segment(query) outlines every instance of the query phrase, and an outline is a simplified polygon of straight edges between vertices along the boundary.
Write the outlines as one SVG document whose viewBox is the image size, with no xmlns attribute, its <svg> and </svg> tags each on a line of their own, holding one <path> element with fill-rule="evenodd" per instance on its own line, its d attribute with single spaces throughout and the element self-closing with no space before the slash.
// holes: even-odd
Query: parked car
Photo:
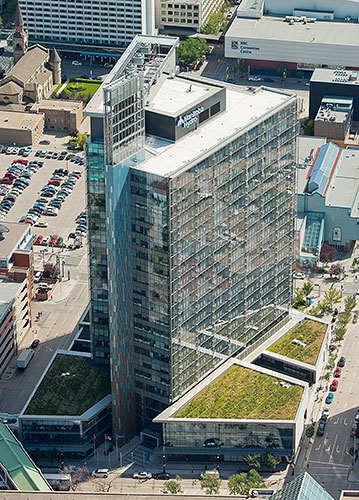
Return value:
<svg viewBox="0 0 359 500">
<path fill-rule="evenodd" d="M 154 479 L 163 480 L 167 480 L 171 479 L 171 474 L 170 474 L 166 472 L 160 472 L 152 475 L 152 476 Z"/>
<path fill-rule="evenodd" d="M 352 437 L 356 437 L 357 430 L 358 428 L 358 424 L 356 423 L 354 423 L 351 429 L 351 432 L 350 433 Z"/>
<path fill-rule="evenodd" d="M 258 82 L 262 81 L 262 78 L 257 76 L 249 76 L 248 79 L 248 81 Z"/>
<path fill-rule="evenodd" d="M 271 78 L 270 78 L 267 77 L 262 80 L 265 82 L 273 82 L 275 81 Z"/>
<path fill-rule="evenodd" d="M 101 478 L 107 478 L 109 473 L 109 470 L 107 469 L 101 469 L 99 468 L 92 471 L 91 475 L 92 477 Z"/>
<path fill-rule="evenodd" d="M 318 436 L 322 436 L 324 435 L 325 427 L 325 423 L 320 423 L 317 430 L 317 434 Z"/>
<path fill-rule="evenodd" d="M 303 273 L 297 272 L 299 273 L 296 273 L 292 276 L 296 279 L 305 279 L 305 275 Z"/>
<path fill-rule="evenodd" d="M 339 378 L 341 375 L 341 368 L 337 367 L 334 372 L 334 377 Z"/>
<path fill-rule="evenodd" d="M 207 470 L 203 471 L 200 475 L 200 479 L 203 479 L 205 475 L 206 474 L 216 478 L 220 478 L 220 474 L 218 470 L 214 469 L 212 470 Z"/>
<path fill-rule="evenodd" d="M 343 367 L 345 366 L 345 361 L 346 363 L 345 357 L 341 357 L 338 362 L 337 365 L 337 366 L 342 368 Z"/>
<path fill-rule="evenodd" d="M 35 225 L 36 227 L 40 227 L 44 228 L 48 227 L 48 223 L 47 222 L 43 222 L 39 221 L 41 222 L 36 222 Z"/>
<path fill-rule="evenodd" d="M 36 150 L 35 157 L 39 157 L 41 155 L 42 151 L 43 150 L 38 150 L 37 152 Z"/>
<path fill-rule="evenodd" d="M 133 479 L 151 479 L 152 477 L 152 473 L 144 471 L 140 472 L 138 472 L 133 474 Z"/>
<path fill-rule="evenodd" d="M 334 379 L 331 384 L 329 390 L 332 391 L 336 391 L 338 387 L 338 380 Z"/>
<path fill-rule="evenodd" d="M 72 65 L 77 66 L 82 66 L 82 62 L 80 61 L 74 60 L 73 62 L 72 60 Z"/>
<path fill-rule="evenodd" d="M 35 273 L 34 278 L 34 282 L 36 283 L 40 282 L 42 276 L 42 272 L 39 271 Z M 43 237 L 41 237 L 42 239 L 43 241 Z"/>
<path fill-rule="evenodd" d="M 32 349 L 38 347 L 38 346 L 40 342 L 40 340 L 38 339 L 34 339 L 30 346 Z"/>
<path fill-rule="evenodd" d="M 43 237 L 44 236 L 41 235 L 37 236 L 37 237 L 35 241 L 35 244 L 41 244 L 43 239 Z"/>
<path fill-rule="evenodd" d="M 326 423 L 328 419 L 328 415 L 324 414 L 322 414 L 321 419 L 320 417 L 319 423 L 324 423 L 324 424 Z"/>
<path fill-rule="evenodd" d="M 333 400 L 334 396 L 333 392 L 329 392 L 326 398 L 325 403 L 327 404 L 331 404 Z"/>
</svg>

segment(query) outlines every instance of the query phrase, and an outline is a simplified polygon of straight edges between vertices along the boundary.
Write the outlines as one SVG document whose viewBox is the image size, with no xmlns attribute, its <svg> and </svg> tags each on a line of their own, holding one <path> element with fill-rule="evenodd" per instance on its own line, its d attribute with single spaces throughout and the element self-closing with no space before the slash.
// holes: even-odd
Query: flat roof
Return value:
<svg viewBox="0 0 359 500">
<path fill-rule="evenodd" d="M 174 418 L 197 419 L 221 419 L 270 420 L 294 420 L 299 406 L 304 389 L 302 386 L 285 382 L 279 377 L 268 374 L 256 369 L 243 366 L 234 363 L 229 369 L 213 381 L 173 415 Z"/>
<path fill-rule="evenodd" d="M 108 367 L 104 366 L 96 366 L 92 365 L 87 357 L 68 354 L 57 354 L 24 411 L 24 415 L 49 415 L 80 416 L 105 397 L 111 392 Z"/>
<path fill-rule="evenodd" d="M 235 37 L 253 39 L 279 40 L 284 42 L 289 40 L 292 42 L 302 42 L 313 43 L 314 38 L 315 44 L 344 45 L 359 47 L 359 24 L 355 23 L 331 21 L 317 21 L 309 24 L 295 23 L 291 25 L 285 21 L 285 17 L 263 16 L 259 19 L 243 18 L 235 18 L 231 25 L 226 33 L 226 37 Z"/>
<path fill-rule="evenodd" d="M 161 83 L 152 87 L 149 98 L 150 103 L 146 106 L 146 110 L 177 116 L 183 109 L 188 109 L 192 104 L 193 106 L 198 102 L 200 102 L 219 91 L 224 86 L 216 85 L 214 81 L 213 84 L 199 82 L 199 81 L 176 77 L 172 78 L 165 74 L 161 75 Z"/>
<path fill-rule="evenodd" d="M 31 109 L 33 110 L 37 110 L 41 108 L 44 109 L 56 109 L 61 110 L 76 111 L 82 107 L 82 102 L 77 102 L 65 100 L 51 99 L 43 99 L 33 105 Z"/>
<path fill-rule="evenodd" d="M 272 344 L 266 350 L 270 352 L 278 354 L 294 360 L 315 366 L 319 355 L 328 325 L 324 323 L 310 319 L 305 319 L 304 321 L 290 330 Z"/>
<path fill-rule="evenodd" d="M 0 452 L 1 462 L 11 479 L 19 490 L 26 491 L 26 496 L 32 491 L 50 492 L 51 489 L 44 477 L 26 452 L 21 444 L 7 426 L 0 423 Z M 12 491 L 16 495 L 12 498 L 18 498 L 19 491 Z"/>
<path fill-rule="evenodd" d="M 17 223 L 10 223 L 2 221 L 0 222 L 0 234 L 2 233 L 4 239 L 0 240 L 0 258 L 8 258 L 18 246 L 27 233 L 31 237 L 31 230 L 27 224 Z M 7 229 L 1 231 L 3 227 Z"/>
<path fill-rule="evenodd" d="M 184 494 L 178 495 L 166 494 L 166 497 L 162 494 L 141 492 L 142 493 L 131 493 L 133 492 L 119 493 L 109 492 L 103 493 L 98 491 L 94 492 L 70 491 L 72 492 L 62 491 L 52 491 L 48 493 L 42 492 L 26 492 L 5 490 L 1 492 L 1 500 L 96 500 L 100 499 L 107 500 L 153 500 L 176 499 L 180 498 L 182 500 L 205 500 L 205 498 L 211 498 L 207 495 L 193 494 L 188 495 Z M 215 495 L 216 500 L 233 500 L 233 495 Z"/>
<path fill-rule="evenodd" d="M 0 108 L 0 129 L 17 130 L 34 129 L 43 118 L 43 116 L 34 113 L 30 113 L 13 111 L 7 111 Z"/>
<path fill-rule="evenodd" d="M 332 69 L 316 68 L 314 71 L 310 80 L 311 82 L 330 83 L 348 84 L 355 85 L 359 85 L 359 71 Z M 359 45 L 359 40 L 355 40 L 356 43 L 350 43 L 350 45 Z M 357 36 L 359 35 L 359 29 L 358 24 L 355 25 L 358 27 Z M 335 36 L 334 29 L 332 34 Z M 342 29 L 341 31 L 346 31 L 346 29 Z M 345 26 L 349 26 L 349 23 L 345 25 Z M 351 41 L 354 42 L 354 40 Z"/>
<path fill-rule="evenodd" d="M 173 143 L 161 141 L 161 148 L 154 153 L 147 148 L 148 158 L 145 162 L 138 164 L 134 167 L 142 171 L 166 177 L 175 177 L 181 170 L 186 168 L 190 165 L 200 161 L 202 157 L 223 147 L 226 141 L 229 141 L 249 126 L 254 126 L 256 121 L 296 99 L 295 94 L 291 94 L 278 90 L 262 87 L 254 91 L 248 91 L 228 85 L 226 89 L 226 97 L 227 105 L 226 110 L 218 114 L 202 124 L 195 130 Z M 205 78 L 200 80 L 205 82 Z"/>
<path fill-rule="evenodd" d="M 0 277 L 0 303 L 4 303 L 8 304 L 13 298 L 15 298 L 19 290 L 23 285 L 23 282 L 16 282 L 8 280 L 8 279 Z"/>
</svg>

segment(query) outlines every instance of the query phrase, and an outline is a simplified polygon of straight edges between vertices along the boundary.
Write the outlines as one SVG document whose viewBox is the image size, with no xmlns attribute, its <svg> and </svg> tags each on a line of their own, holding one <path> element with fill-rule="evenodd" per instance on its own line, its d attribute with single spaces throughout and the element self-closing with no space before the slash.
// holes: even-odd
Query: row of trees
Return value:
<svg viewBox="0 0 359 500">
<path fill-rule="evenodd" d="M 63 91 L 59 93 L 56 97 L 59 99 L 63 100 L 76 101 L 80 101 L 82 102 L 85 107 L 91 99 L 93 94 L 91 94 L 91 92 L 86 93 L 86 92 L 81 93 L 76 91 L 66 92 L 64 89 Z"/>
<path fill-rule="evenodd" d="M 206 52 L 210 49 L 205 40 L 199 37 L 190 37 L 185 41 L 181 43 L 178 48 L 179 61 L 182 66 L 188 67 L 199 61 L 204 61 Z"/>
<path fill-rule="evenodd" d="M 342 297 L 342 293 L 334 288 L 332 288 L 325 292 L 323 300 L 319 301 L 317 305 L 312 307 L 309 311 L 310 315 L 317 317 L 323 316 L 326 312 L 331 312 L 333 308 L 333 305 L 337 304 L 341 301 Z"/>
</svg>

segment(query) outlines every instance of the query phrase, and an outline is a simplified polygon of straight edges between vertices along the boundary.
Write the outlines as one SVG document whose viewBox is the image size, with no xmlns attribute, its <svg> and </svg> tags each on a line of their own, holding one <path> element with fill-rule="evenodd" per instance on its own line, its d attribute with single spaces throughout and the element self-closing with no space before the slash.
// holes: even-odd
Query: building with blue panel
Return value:
<svg viewBox="0 0 359 500">
<path fill-rule="evenodd" d="M 294 248 L 294 188 L 297 124 L 297 103 L 295 95 L 264 89 L 254 91 L 233 89 L 214 81 L 176 75 L 176 39 L 168 37 L 142 37 L 136 37 L 85 110 L 91 121 L 91 136 L 88 146 L 89 165 L 88 192 L 92 192 L 90 173 L 96 171 L 96 162 L 103 165 L 102 194 L 89 196 L 89 203 L 100 208 L 97 213 L 89 207 L 90 225 L 90 263 L 95 273 L 91 288 L 92 355 L 95 360 L 110 358 L 115 432 L 127 438 L 134 433 L 134 411 L 138 431 L 151 424 L 153 418 L 219 365 L 286 320 L 291 303 Z M 104 230 L 106 234 L 107 257 L 98 243 Z M 102 140 L 104 148 L 97 158 L 90 153 Z M 103 337 L 106 306 L 108 311 L 108 341 Z M 107 279 L 98 280 L 98 271 L 104 271 L 107 264 Z M 99 297 L 103 298 L 103 310 L 99 310 Z"/>
<path fill-rule="evenodd" d="M 318 262 L 322 245 L 325 241 L 334 246 L 340 251 L 350 251 L 359 236 L 359 175 L 357 167 L 359 158 L 359 151 L 354 148 L 343 149 L 333 142 L 326 142 L 326 138 L 300 137 L 299 142 L 299 155 L 297 191 L 297 205 L 298 209 L 297 224 L 297 258 L 301 266 L 305 269 L 310 269 Z"/>
</svg>

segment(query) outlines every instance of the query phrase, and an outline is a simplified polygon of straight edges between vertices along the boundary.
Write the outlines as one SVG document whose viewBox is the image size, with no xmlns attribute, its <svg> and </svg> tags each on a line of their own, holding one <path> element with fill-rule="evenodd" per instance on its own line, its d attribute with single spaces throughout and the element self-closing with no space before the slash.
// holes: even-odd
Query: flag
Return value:
<svg viewBox="0 0 359 500">
<path fill-rule="evenodd" d="M 95 434 L 94 437 L 95 442 L 97 438 Z"/>
<path fill-rule="evenodd" d="M 105 434 L 105 440 L 112 440 L 112 437 Z"/>
<path fill-rule="evenodd" d="M 116 439 L 125 438 L 125 435 L 117 435 L 116 433 Z"/>
</svg>

